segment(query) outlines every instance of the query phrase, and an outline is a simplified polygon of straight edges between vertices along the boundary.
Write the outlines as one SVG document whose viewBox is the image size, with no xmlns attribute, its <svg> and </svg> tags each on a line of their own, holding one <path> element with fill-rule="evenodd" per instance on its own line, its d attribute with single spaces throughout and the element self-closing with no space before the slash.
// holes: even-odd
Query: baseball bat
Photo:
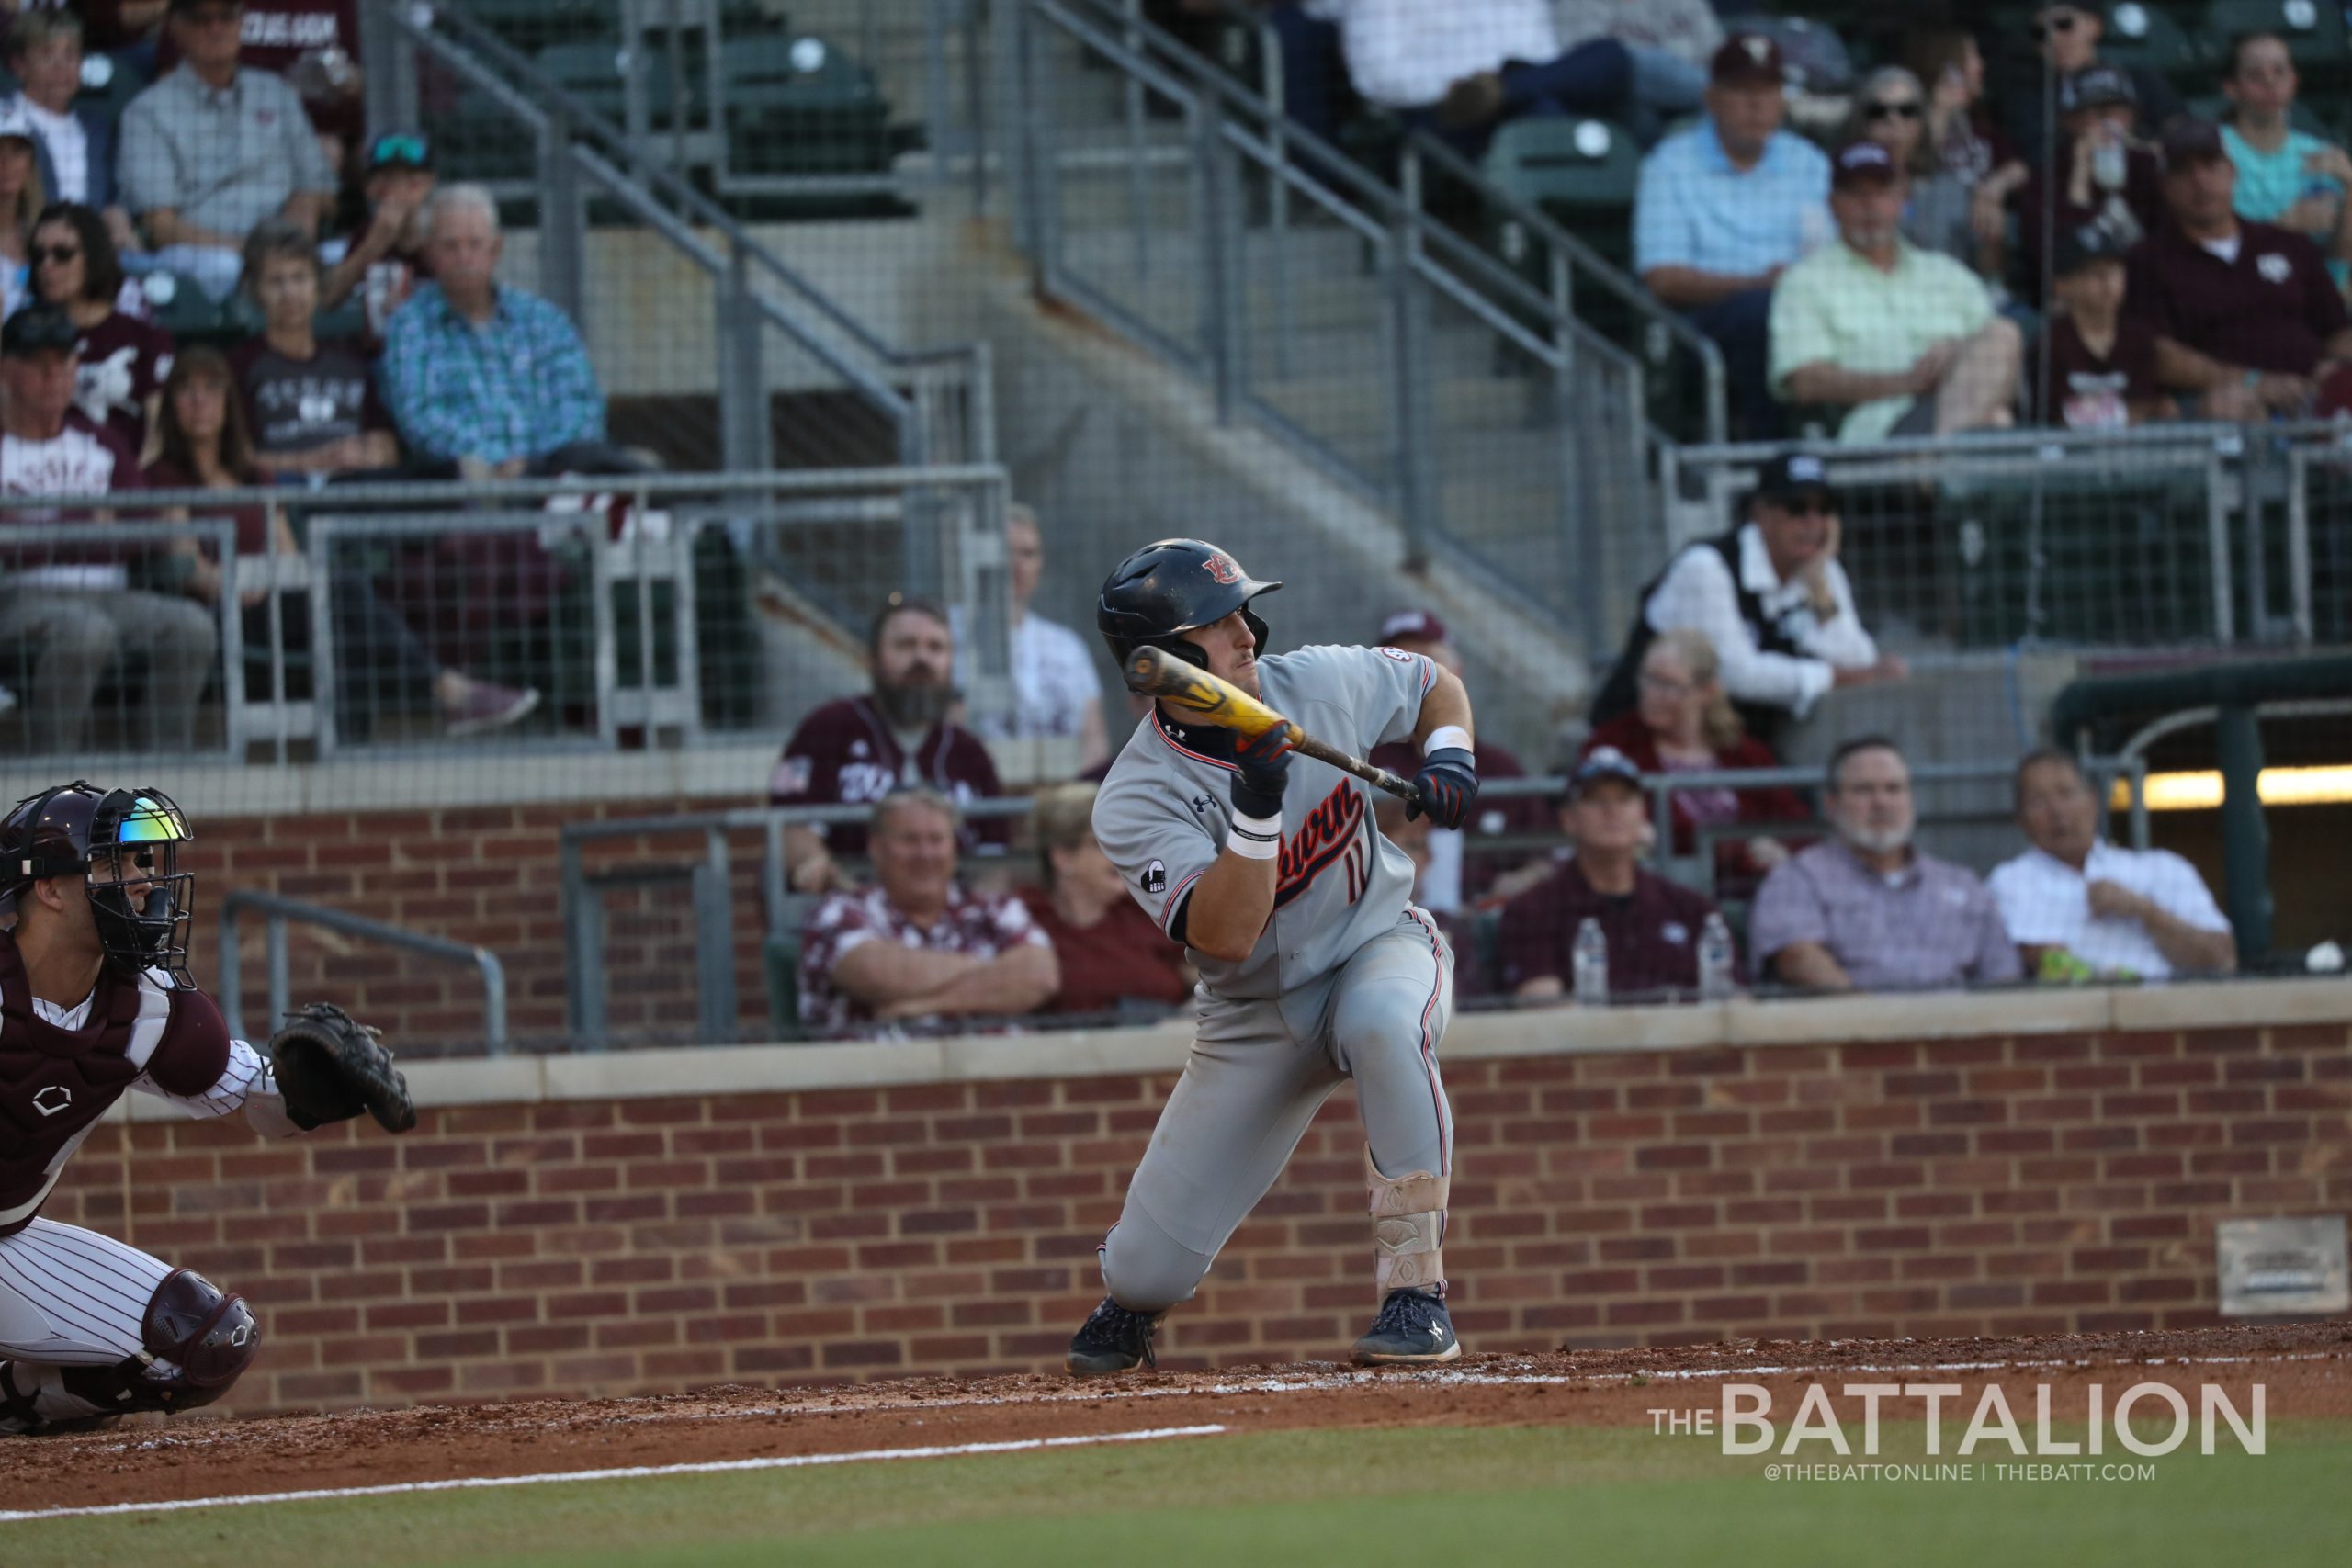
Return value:
<svg viewBox="0 0 2352 1568">
<path fill-rule="evenodd" d="M 1277 728 L 1286 731 L 1291 749 L 1353 775 L 1408 803 L 1419 803 L 1419 792 L 1412 783 L 1316 738 L 1227 681 L 1150 645 L 1136 649 L 1124 671 L 1130 689 L 1199 716 L 1204 722 L 1255 737 Z"/>
</svg>

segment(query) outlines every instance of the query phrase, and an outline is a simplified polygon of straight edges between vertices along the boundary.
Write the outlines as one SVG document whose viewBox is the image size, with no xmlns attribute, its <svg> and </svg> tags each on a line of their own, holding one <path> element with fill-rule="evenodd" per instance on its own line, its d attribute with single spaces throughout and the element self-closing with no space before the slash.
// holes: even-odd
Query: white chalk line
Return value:
<svg viewBox="0 0 2352 1568">
<path fill-rule="evenodd" d="M 856 1462 L 961 1457 L 1216 1435 L 1228 1430 L 1224 1425 L 1214 1424 L 1112 1433 L 851 1452 L 758 1458 L 492 1477 L 465 1477 L 431 1481 L 31 1510 L 0 1511 L 0 1523 L 186 1511 L 194 1509 L 546 1484 L 830 1466 Z"/>
</svg>

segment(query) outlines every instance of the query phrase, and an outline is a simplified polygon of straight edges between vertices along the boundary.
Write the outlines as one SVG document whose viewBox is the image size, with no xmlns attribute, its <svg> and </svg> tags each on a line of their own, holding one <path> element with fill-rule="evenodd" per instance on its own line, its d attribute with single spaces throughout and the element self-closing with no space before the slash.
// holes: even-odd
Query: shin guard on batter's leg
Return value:
<svg viewBox="0 0 2352 1568">
<path fill-rule="evenodd" d="M 1366 1146 L 1365 1168 L 1376 1254 L 1377 1293 L 1384 1299 L 1395 1290 L 1415 1289 L 1442 1297 L 1445 1278 L 1442 1248 L 1451 1176 L 1422 1170 L 1394 1177 L 1383 1175 Z"/>
</svg>

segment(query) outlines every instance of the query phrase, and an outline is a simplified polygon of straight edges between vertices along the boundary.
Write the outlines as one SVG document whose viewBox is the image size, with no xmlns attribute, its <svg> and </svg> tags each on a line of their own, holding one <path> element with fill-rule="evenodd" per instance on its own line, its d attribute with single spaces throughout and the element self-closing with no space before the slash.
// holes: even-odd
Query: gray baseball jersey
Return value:
<svg viewBox="0 0 2352 1568">
<path fill-rule="evenodd" d="M 1255 949 L 1238 964 L 1191 954 L 1210 994 L 1225 1000 L 1268 999 L 1302 987 L 1338 967 L 1367 942 L 1393 930 L 1409 901 L 1414 876 L 1408 857 L 1379 834 L 1373 818 L 1370 784 L 1310 757 L 1295 756 L 1285 795 L 1275 910 Z M 1137 728 L 1100 788 L 1092 816 L 1097 840 L 1142 908 L 1167 932 L 1195 883 L 1222 854 L 1232 814 L 1228 785 L 1236 766 L 1201 753 L 1198 739 L 1155 710 Z M 1387 648 L 1315 646 L 1260 660 L 1261 692 L 1266 705 L 1320 738 L 1361 756 L 1384 742 L 1410 738 L 1437 671 L 1426 657 Z"/>
</svg>

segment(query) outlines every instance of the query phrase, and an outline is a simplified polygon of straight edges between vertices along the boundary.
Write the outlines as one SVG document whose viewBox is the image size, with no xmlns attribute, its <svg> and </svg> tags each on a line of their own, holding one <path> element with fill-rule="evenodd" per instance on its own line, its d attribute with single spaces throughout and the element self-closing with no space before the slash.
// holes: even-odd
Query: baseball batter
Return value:
<svg viewBox="0 0 2352 1568">
<path fill-rule="evenodd" d="M 1168 1308 L 1190 1298 L 1223 1245 L 1278 1176 L 1317 1109 L 1343 1077 L 1353 1077 L 1367 1136 L 1365 1168 L 1379 1311 L 1354 1352 L 1364 1362 L 1443 1362 L 1461 1352 L 1446 1310 L 1442 1244 L 1452 1168 L 1452 1125 L 1436 1055 L 1451 1011 L 1453 955 L 1431 919 L 1410 903 L 1410 862 L 1376 831 L 1365 783 L 1290 750 L 1281 729 L 1255 739 L 1195 722 L 1161 705 L 1140 724 L 1102 785 L 1092 817 L 1098 840 L 1147 914 L 1190 950 L 1204 987 L 1196 1042 L 1100 1254 L 1107 1295 L 1071 1340 L 1067 1364 L 1075 1374 L 1114 1372 L 1153 1361 L 1152 1335 Z M 1458 828 L 1476 798 L 1471 707 L 1459 682 L 1423 656 L 1393 649 L 1317 647 L 1268 656 L 1266 626 L 1250 602 L 1281 584 L 1250 580 L 1227 552 L 1197 539 L 1148 545 L 1114 570 L 1102 590 L 1098 625 L 1122 667 L 1137 645 L 1154 644 L 1232 682 L 1320 739 L 1360 756 L 1382 742 L 1409 739 L 1420 748 L 1420 805 L 1442 825 Z"/>
<path fill-rule="evenodd" d="M 38 1217 L 69 1158 L 126 1089 L 153 1094 L 200 1118 L 243 1112 L 264 1135 L 286 1136 L 366 1110 L 395 1132 L 413 1122 L 405 1085 L 373 1036 L 333 1008 L 314 1004 L 272 1041 L 270 1061 L 232 1035 L 217 1005 L 191 982 L 185 968 L 193 874 L 177 867 L 178 848 L 192 837 L 178 807 L 158 791 L 102 791 L 80 781 L 26 799 L 0 821 L 0 910 L 17 918 L 0 939 L 0 1435 L 70 1429 L 129 1412 L 191 1409 L 220 1397 L 255 1356 L 261 1338 L 256 1316 L 242 1296 L 100 1234 Z"/>
</svg>

